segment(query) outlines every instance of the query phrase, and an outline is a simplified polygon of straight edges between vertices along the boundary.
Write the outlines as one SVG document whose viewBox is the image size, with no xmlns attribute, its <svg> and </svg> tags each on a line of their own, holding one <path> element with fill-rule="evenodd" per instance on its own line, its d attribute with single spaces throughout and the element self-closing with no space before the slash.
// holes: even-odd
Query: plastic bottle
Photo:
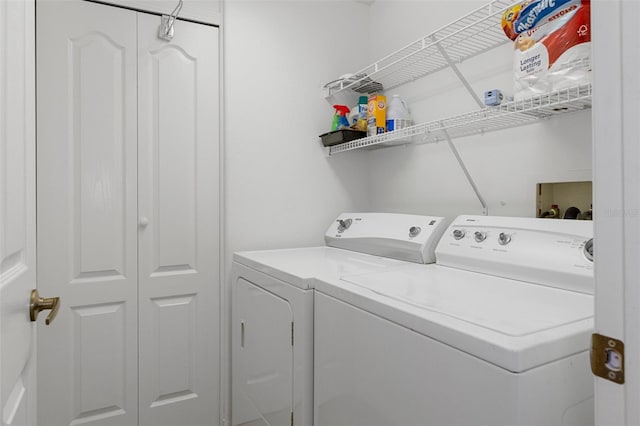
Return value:
<svg viewBox="0 0 640 426">
<path fill-rule="evenodd" d="M 348 120 L 351 127 L 352 127 L 357 124 L 359 117 L 358 105 L 356 105 L 352 107 L 350 112 L 348 116 Z"/>
<path fill-rule="evenodd" d="M 358 104 L 352 107 L 349 116 L 349 121 L 352 128 L 357 126 L 363 130 L 366 130 L 367 121 L 368 103 L 368 96 L 362 95 L 364 96 L 359 96 Z M 359 125 L 358 121 L 361 121 Z"/>
<path fill-rule="evenodd" d="M 349 128 L 349 121 L 347 117 L 350 111 L 349 107 L 342 105 L 333 105 L 335 112 L 332 124 L 331 130 L 333 131 L 338 130 L 344 128 Z"/>
<path fill-rule="evenodd" d="M 366 96 L 359 96 L 358 105 L 358 115 L 359 119 L 363 120 L 367 120 L 368 104 L 368 97 Z"/>
<path fill-rule="evenodd" d="M 392 98 L 387 107 L 387 119 L 386 121 L 387 131 L 399 130 L 411 126 L 412 123 L 408 108 L 404 101 L 397 94 L 392 96 Z"/>
<path fill-rule="evenodd" d="M 335 112 L 333 116 L 333 118 L 331 126 L 331 131 L 335 131 L 338 129 L 339 121 L 339 116 L 337 112 Z"/>
<path fill-rule="evenodd" d="M 358 104 L 353 107 L 350 114 L 349 119 L 352 129 L 360 131 L 367 131 L 367 124 L 368 102 L 368 96 L 359 96 Z"/>
</svg>

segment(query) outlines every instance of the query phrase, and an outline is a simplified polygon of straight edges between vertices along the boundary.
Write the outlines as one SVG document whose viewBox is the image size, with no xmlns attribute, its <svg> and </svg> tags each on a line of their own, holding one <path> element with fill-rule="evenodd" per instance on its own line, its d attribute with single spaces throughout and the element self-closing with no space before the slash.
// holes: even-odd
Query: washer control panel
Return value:
<svg viewBox="0 0 640 426">
<path fill-rule="evenodd" d="M 325 235 L 325 240 L 328 246 L 419 263 L 435 263 L 435 248 L 447 226 L 445 219 L 441 217 L 401 214 L 379 213 L 343 213 L 332 223 Z"/>
<path fill-rule="evenodd" d="M 504 246 L 511 242 L 511 234 L 500 232 L 497 237 L 497 243 Z M 486 240 L 488 235 L 486 231 L 474 231 L 474 238 L 477 243 L 481 243 Z M 452 235 L 455 240 L 461 240 L 466 234 L 465 230 L 461 229 L 453 229 Z"/>
<path fill-rule="evenodd" d="M 470 216 L 464 215 L 455 219 L 444 234 L 436 249 L 437 264 L 509 278 L 587 293 L 593 293 L 593 223 L 589 221 L 480 216 Z"/>
</svg>

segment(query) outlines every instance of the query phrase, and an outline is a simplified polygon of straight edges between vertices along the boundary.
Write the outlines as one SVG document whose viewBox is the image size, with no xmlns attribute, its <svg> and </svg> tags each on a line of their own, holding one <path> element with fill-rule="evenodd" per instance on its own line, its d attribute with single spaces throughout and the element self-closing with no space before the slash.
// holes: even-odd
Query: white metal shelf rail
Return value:
<svg viewBox="0 0 640 426">
<path fill-rule="evenodd" d="M 583 110 L 591 108 L 592 90 L 591 83 L 573 87 L 521 100 L 508 102 L 494 107 L 487 107 L 479 110 L 434 121 L 415 125 L 400 130 L 363 138 L 326 148 L 330 155 L 356 149 L 376 149 L 409 144 L 421 144 L 438 142 L 460 137 L 529 124 L 556 115 Z"/>
<path fill-rule="evenodd" d="M 326 88 L 325 95 L 328 99 L 343 91 L 350 90 L 363 93 L 379 91 L 382 84 L 383 90 L 389 90 L 451 66 L 458 74 L 455 64 L 510 42 L 501 29 L 501 16 L 505 9 L 514 4 L 516 0 L 495 0 L 482 7 L 389 55 L 356 73 L 354 78 L 342 81 L 337 80 L 335 84 Z"/>
</svg>

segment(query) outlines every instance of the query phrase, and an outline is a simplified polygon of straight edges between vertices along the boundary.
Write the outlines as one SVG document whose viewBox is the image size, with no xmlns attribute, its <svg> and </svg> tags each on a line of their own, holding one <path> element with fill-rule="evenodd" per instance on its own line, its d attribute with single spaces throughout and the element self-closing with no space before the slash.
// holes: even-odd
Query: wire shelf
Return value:
<svg viewBox="0 0 640 426">
<path fill-rule="evenodd" d="M 557 115 L 583 110 L 591 108 L 592 100 L 592 85 L 589 83 L 525 99 L 505 103 L 498 106 L 485 108 L 475 111 L 431 122 L 411 126 L 400 130 L 363 138 L 327 148 L 329 155 L 356 149 L 376 149 L 400 145 L 434 143 L 452 138 L 456 138 L 498 130 L 528 124 Z"/>
<path fill-rule="evenodd" d="M 451 66 L 449 61 L 458 63 L 507 43 L 510 41 L 503 32 L 501 26 L 501 16 L 505 9 L 514 4 L 516 0 L 495 0 L 482 7 L 414 42 L 359 71 L 348 78 L 339 79 L 325 85 L 325 97 L 329 99 L 343 91 L 353 91 L 361 93 L 371 93 L 389 90 Z"/>
</svg>

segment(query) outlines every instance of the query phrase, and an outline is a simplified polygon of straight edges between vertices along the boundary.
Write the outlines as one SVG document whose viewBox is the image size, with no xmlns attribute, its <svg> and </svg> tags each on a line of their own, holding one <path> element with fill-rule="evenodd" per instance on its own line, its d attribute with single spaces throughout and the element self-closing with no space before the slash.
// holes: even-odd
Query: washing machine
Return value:
<svg viewBox="0 0 640 426">
<path fill-rule="evenodd" d="M 589 360 L 590 337 L 593 329 L 593 256 L 592 223 L 588 221 L 472 216 L 460 216 L 452 222 L 436 247 L 436 263 L 431 265 L 412 265 L 401 269 L 349 274 L 316 282 L 314 368 L 314 420 L 316 426 L 533 425 L 593 425 L 593 383 Z"/>
<path fill-rule="evenodd" d="M 413 215 L 370 213 L 344 213 L 333 222 L 325 234 L 325 246 L 234 253 L 231 275 L 232 297 L 232 415 L 232 425 L 266 425 L 279 426 L 292 425 L 311 426 L 313 422 L 313 326 L 314 288 L 316 280 L 406 267 L 414 263 L 424 264 L 434 261 L 434 248 L 447 226 L 443 218 Z"/>
</svg>

